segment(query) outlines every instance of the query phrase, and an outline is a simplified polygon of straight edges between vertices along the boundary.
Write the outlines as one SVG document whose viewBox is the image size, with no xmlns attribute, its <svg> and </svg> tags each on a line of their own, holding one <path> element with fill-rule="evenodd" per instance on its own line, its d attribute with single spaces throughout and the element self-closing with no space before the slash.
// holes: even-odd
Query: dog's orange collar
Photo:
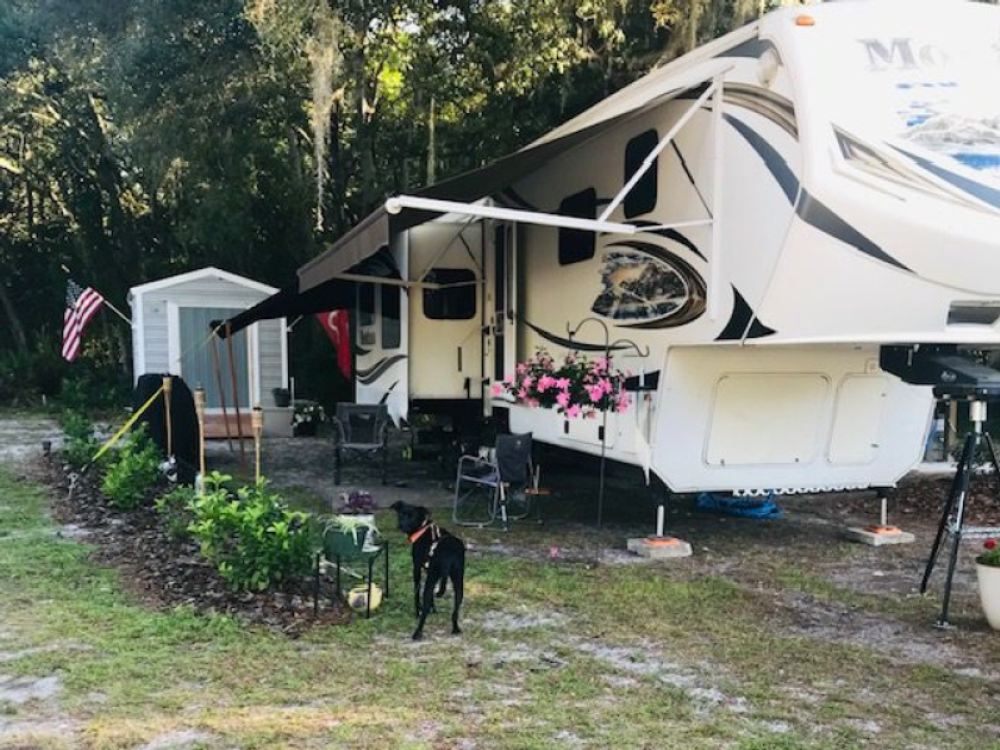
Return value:
<svg viewBox="0 0 1000 750">
<path fill-rule="evenodd" d="M 416 542 L 420 537 L 430 529 L 430 524 L 426 524 L 413 533 L 408 536 L 408 541 L 412 544 Z"/>
</svg>

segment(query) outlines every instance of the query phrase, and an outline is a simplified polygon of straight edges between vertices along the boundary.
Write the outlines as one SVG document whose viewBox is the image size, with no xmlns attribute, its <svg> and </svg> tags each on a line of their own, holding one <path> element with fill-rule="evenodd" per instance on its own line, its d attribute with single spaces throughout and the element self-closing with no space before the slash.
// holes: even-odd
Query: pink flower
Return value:
<svg viewBox="0 0 1000 750">
<path fill-rule="evenodd" d="M 504 377 L 504 383 L 509 385 L 509 384 L 513 383 L 514 379 L 514 375 L 510 374 Z"/>
<path fill-rule="evenodd" d="M 518 392 L 517 397 L 521 400 L 525 400 L 527 397 L 527 391 L 523 388 L 521 388 Z"/>
<path fill-rule="evenodd" d="M 594 368 L 596 372 L 603 372 L 608 368 L 609 364 L 609 360 L 605 357 L 600 357 L 597 361 Z"/>
<path fill-rule="evenodd" d="M 598 381 L 598 386 L 603 393 L 611 394 L 613 390 L 612 382 L 607 378 L 603 378 Z"/>
<path fill-rule="evenodd" d="M 616 411 L 619 413 L 623 413 L 627 411 L 629 404 L 627 401 L 621 401 L 617 404 Z"/>
<path fill-rule="evenodd" d="M 575 418 L 579 416 L 581 412 L 581 409 L 579 405 L 574 404 L 568 408 L 566 413 L 569 418 Z"/>
<path fill-rule="evenodd" d="M 491 391 L 493 396 L 500 396 L 503 392 L 504 389 L 502 383 L 493 383 Z"/>
<path fill-rule="evenodd" d="M 569 389 L 570 385 L 570 382 L 569 378 L 564 377 L 556 380 L 556 386 L 564 391 Z"/>
<path fill-rule="evenodd" d="M 567 408 L 570 402 L 570 396 L 568 392 L 560 392 L 556 397 L 556 401 L 559 406 L 563 408 Z"/>
<path fill-rule="evenodd" d="M 600 401 L 603 395 L 603 389 L 598 385 L 591 386 L 587 386 L 586 389 L 589 396 L 592 402 L 596 403 Z"/>
<path fill-rule="evenodd" d="M 526 373 L 528 368 L 526 364 L 520 362 L 516 367 L 517 374 L 522 375 Z"/>
<path fill-rule="evenodd" d="M 534 382 L 534 378 L 527 376 L 523 378 L 522 384 L 524 388 L 530 388 Z"/>
<path fill-rule="evenodd" d="M 544 393 L 548 389 L 556 384 L 556 379 L 548 375 L 544 375 L 538 379 L 537 389 L 540 393 Z"/>
</svg>

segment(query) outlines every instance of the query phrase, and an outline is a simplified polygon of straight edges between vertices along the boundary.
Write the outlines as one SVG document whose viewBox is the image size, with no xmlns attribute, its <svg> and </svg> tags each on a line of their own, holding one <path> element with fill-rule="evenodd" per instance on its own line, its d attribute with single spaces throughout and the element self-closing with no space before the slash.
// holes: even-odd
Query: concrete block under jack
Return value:
<svg viewBox="0 0 1000 750">
<path fill-rule="evenodd" d="M 632 538 L 627 540 L 627 549 L 632 552 L 651 559 L 663 559 L 687 557 L 692 554 L 692 548 L 688 542 L 672 537 L 646 537 L 642 538 Z"/>
<path fill-rule="evenodd" d="M 915 536 L 911 533 L 903 531 L 896 527 L 888 526 L 868 526 L 864 527 L 851 527 L 845 530 L 845 536 L 850 540 L 873 546 L 893 545 L 911 543 L 915 541 Z"/>
</svg>

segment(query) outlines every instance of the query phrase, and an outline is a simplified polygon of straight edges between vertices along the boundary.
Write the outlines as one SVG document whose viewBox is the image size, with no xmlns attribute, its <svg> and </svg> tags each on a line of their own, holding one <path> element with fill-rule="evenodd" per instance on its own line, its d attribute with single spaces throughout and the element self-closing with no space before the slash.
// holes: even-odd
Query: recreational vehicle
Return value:
<svg viewBox="0 0 1000 750">
<path fill-rule="evenodd" d="M 508 158 L 411 195 L 396 196 L 330 249 L 302 268 L 292 298 L 353 299 L 358 401 L 386 402 L 399 420 L 414 406 L 471 409 L 483 415 L 506 411 L 512 431 L 585 452 L 645 467 L 675 491 L 804 491 L 891 486 L 919 460 L 934 402 L 931 386 L 907 376 L 896 355 L 961 345 L 996 346 L 1000 341 L 1000 8 L 973 2 L 872 0 L 782 9 L 659 68 Z M 601 424 L 494 398 L 489 389 L 541 346 L 556 356 L 570 349 L 611 353 L 617 367 L 635 372 L 633 404 Z"/>
</svg>

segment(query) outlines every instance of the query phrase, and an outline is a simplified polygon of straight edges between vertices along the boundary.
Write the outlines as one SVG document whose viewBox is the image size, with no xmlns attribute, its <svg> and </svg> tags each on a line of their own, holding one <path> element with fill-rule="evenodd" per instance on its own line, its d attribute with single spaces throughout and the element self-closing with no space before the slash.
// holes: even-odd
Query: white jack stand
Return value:
<svg viewBox="0 0 1000 750">
<path fill-rule="evenodd" d="M 902 531 L 897 527 L 888 525 L 887 518 L 887 499 L 886 492 L 880 488 L 879 492 L 880 508 L 880 524 L 861 527 L 852 527 L 847 529 L 845 534 L 848 539 L 872 546 L 877 546 L 904 544 L 914 542 L 916 537 L 911 533 Z"/>
<path fill-rule="evenodd" d="M 627 549 L 640 556 L 652 559 L 660 559 L 679 558 L 691 556 L 692 552 L 691 544 L 675 537 L 667 537 L 663 536 L 664 514 L 664 505 L 658 505 L 656 536 L 652 537 L 630 538 L 627 542 Z"/>
</svg>

